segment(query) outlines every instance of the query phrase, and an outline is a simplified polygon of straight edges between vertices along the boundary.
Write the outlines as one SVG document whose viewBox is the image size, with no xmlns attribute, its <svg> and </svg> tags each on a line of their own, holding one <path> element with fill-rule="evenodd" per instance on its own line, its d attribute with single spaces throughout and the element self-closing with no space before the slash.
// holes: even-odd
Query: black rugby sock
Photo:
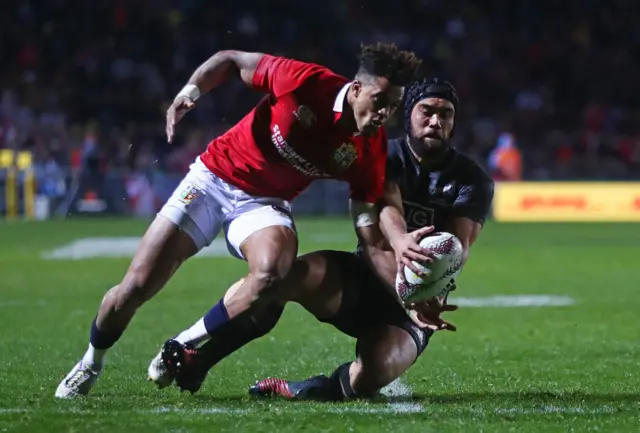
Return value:
<svg viewBox="0 0 640 433">
<path fill-rule="evenodd" d="M 328 377 L 324 375 L 314 376 L 308 379 L 301 381 L 287 381 L 288 387 L 295 399 L 333 401 L 340 401 L 358 398 L 350 384 L 349 373 L 351 362 L 340 365 L 340 366 Z"/>
<path fill-rule="evenodd" d="M 218 303 L 213 306 L 205 315 L 203 318 L 204 325 L 206 330 L 209 335 L 213 335 L 217 329 L 223 326 L 229 322 L 229 317 L 226 308 L 224 304 L 224 299 L 221 299 Z"/>
<path fill-rule="evenodd" d="M 95 349 L 104 350 L 108 349 L 116 343 L 123 333 L 125 329 L 113 331 L 105 330 L 101 330 L 98 328 L 96 323 L 97 317 L 93 320 L 91 327 L 90 336 L 90 343 Z"/>
<path fill-rule="evenodd" d="M 334 388 L 334 392 L 342 397 L 342 399 L 348 400 L 357 398 L 358 397 L 351 385 L 350 382 L 349 370 L 352 362 L 348 362 L 339 366 L 331 375 L 330 379 Z"/>
<path fill-rule="evenodd" d="M 250 342 L 265 335 L 270 332 L 277 323 L 284 311 L 284 307 L 278 303 L 274 302 L 262 310 L 258 314 L 250 316 L 240 317 L 233 319 L 216 329 L 211 336 L 210 340 L 200 347 L 200 350 L 207 368 L 211 368 L 221 360 Z"/>
</svg>

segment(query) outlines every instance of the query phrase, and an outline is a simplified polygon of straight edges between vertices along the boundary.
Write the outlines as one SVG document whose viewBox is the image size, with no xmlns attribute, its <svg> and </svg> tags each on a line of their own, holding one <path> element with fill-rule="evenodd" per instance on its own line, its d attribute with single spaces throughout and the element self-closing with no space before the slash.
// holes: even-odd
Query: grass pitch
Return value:
<svg viewBox="0 0 640 433">
<path fill-rule="evenodd" d="M 5 432 L 264 432 L 349 432 L 602 431 L 638 431 L 640 426 L 640 328 L 638 324 L 640 268 L 638 260 L 640 226 L 595 224 L 558 225 L 488 224 L 475 247 L 455 293 L 465 307 L 447 317 L 458 326 L 458 332 L 436 334 L 425 354 L 394 389 L 401 395 L 388 402 L 335 404 L 296 403 L 251 399 L 245 391 L 255 380 L 274 375 L 297 379 L 328 372 L 353 356 L 354 342 L 327 325 L 320 324 L 296 305 L 290 305 L 275 331 L 218 364 L 197 395 L 182 394 L 174 387 L 161 391 L 145 381 L 147 365 L 165 339 L 192 323 L 220 298 L 227 286 L 245 273 L 245 263 L 226 257 L 197 257 L 186 264 L 163 292 L 141 309 L 123 338 L 110 353 L 104 374 L 88 399 L 59 402 L 52 396 L 58 383 L 84 352 L 88 341 L 89 326 L 104 292 L 121 278 L 128 265 L 129 258 L 84 258 L 88 246 L 97 245 L 98 239 L 77 243 L 82 238 L 103 238 L 122 246 L 126 240 L 114 238 L 141 236 L 147 222 L 121 219 L 93 219 L 0 224 L 0 431 Z M 303 251 L 326 248 L 351 250 L 354 245 L 350 223 L 345 220 L 302 220 L 298 223 Z M 531 306 L 536 301 L 544 303 L 562 296 L 564 306 Z M 514 298 L 492 298 L 499 295 L 518 296 L 519 306 L 507 306 Z M 71 250 L 76 259 L 65 259 Z M 101 246 L 95 255 L 109 250 Z"/>
</svg>

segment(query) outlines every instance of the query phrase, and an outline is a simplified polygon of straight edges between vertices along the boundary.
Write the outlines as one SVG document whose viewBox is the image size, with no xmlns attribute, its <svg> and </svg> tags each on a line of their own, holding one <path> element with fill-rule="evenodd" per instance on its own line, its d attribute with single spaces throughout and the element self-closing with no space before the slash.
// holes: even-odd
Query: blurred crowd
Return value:
<svg viewBox="0 0 640 433">
<path fill-rule="evenodd" d="M 89 161 L 96 170 L 183 172 L 211 138 L 223 132 L 248 111 L 259 96 L 233 81 L 199 101 L 198 108 L 186 117 L 176 144 L 168 146 L 164 136 L 164 112 L 195 67 L 216 51 L 233 48 L 278 54 L 321 63 L 350 77 L 355 71 L 360 42 L 391 41 L 416 51 L 425 59 L 425 72 L 447 78 L 457 86 L 461 100 L 455 135 L 456 145 L 487 165 L 501 135 L 508 133 L 521 155 L 523 179 L 627 179 L 640 177 L 640 28 L 640 2 L 617 0 L 399 0 L 391 3 L 374 0 L 330 0 L 316 3 L 303 0 L 91 0 L 14 0 L 3 7 L 0 36 L 3 41 L 0 75 L 0 148 L 31 149 L 39 168 L 52 173 L 76 168 Z M 392 134 L 402 134 L 397 121 L 391 125 Z"/>
</svg>

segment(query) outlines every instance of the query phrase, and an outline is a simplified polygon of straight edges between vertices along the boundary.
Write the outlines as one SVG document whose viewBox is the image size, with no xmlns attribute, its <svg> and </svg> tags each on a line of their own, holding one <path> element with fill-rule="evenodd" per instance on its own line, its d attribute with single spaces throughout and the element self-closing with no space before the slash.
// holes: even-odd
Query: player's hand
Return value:
<svg viewBox="0 0 640 433">
<path fill-rule="evenodd" d="M 434 261 L 434 254 L 420 246 L 419 243 L 420 239 L 434 230 L 434 226 L 427 226 L 398 237 L 391 242 L 391 246 L 395 253 L 399 276 L 402 282 L 407 280 L 404 275 L 404 267 L 408 268 L 413 272 L 421 276 L 422 272 L 411 262 L 430 263 Z"/>
<path fill-rule="evenodd" d="M 435 297 L 428 301 L 407 305 L 409 315 L 413 322 L 419 327 L 436 331 L 442 330 L 457 331 L 456 326 L 449 322 L 445 321 L 442 317 L 442 313 L 457 310 L 459 306 L 446 303 L 448 296 Z M 451 280 L 449 292 L 456 290 L 455 280 Z"/>
<path fill-rule="evenodd" d="M 167 139 L 169 143 L 172 143 L 175 133 L 175 125 L 183 118 L 186 113 L 195 107 L 195 104 L 193 100 L 186 96 L 178 96 L 171 105 L 167 111 L 166 118 L 166 129 Z"/>
</svg>

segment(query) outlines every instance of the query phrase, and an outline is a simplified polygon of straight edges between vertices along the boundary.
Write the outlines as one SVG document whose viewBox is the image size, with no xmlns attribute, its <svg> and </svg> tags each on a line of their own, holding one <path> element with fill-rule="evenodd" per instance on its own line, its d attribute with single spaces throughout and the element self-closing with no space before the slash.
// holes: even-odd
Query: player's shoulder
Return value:
<svg viewBox="0 0 640 433">
<path fill-rule="evenodd" d="M 407 160 L 408 152 L 408 145 L 405 137 L 395 138 L 388 140 L 388 161 L 390 165 L 404 166 Z"/>
<path fill-rule="evenodd" d="M 469 155 L 463 152 L 456 150 L 456 156 L 453 163 L 452 169 L 456 172 L 457 176 L 463 177 L 466 183 L 471 183 L 492 188 L 494 187 L 494 181 L 492 178 L 479 162 Z"/>
<path fill-rule="evenodd" d="M 264 54 L 259 65 L 264 68 L 277 68 L 282 72 L 290 73 L 298 79 L 308 80 L 319 79 L 329 81 L 347 83 L 348 79 L 338 74 L 328 67 L 317 63 L 300 60 L 289 57 L 269 54 Z"/>
<path fill-rule="evenodd" d="M 407 145 L 406 142 L 406 138 L 394 138 L 389 140 L 388 139 L 388 144 L 389 152 L 390 156 L 392 154 L 398 156 L 404 155 L 404 151 Z"/>
</svg>

